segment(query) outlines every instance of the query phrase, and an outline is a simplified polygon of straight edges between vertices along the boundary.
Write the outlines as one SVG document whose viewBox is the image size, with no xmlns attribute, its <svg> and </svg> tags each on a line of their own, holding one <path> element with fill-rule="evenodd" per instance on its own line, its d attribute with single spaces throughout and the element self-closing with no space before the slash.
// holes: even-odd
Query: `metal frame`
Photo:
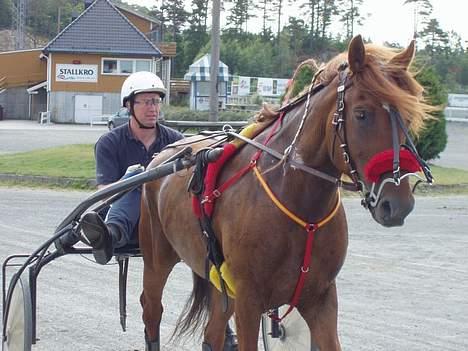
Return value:
<svg viewBox="0 0 468 351">
<path fill-rule="evenodd" d="M 12 255 L 6 258 L 2 265 L 2 307 L 3 311 L 2 348 L 7 340 L 7 324 L 13 292 L 22 274 L 28 269 L 28 277 L 30 285 L 32 321 L 31 345 L 36 343 L 36 331 L 37 321 L 36 317 L 37 295 L 37 279 L 43 267 L 59 257 L 70 254 L 91 254 L 93 249 L 86 247 L 73 247 L 79 242 L 80 217 L 91 208 L 96 211 L 110 204 L 128 192 L 143 184 L 163 177 L 194 165 L 196 155 L 193 155 L 191 147 L 187 146 L 157 167 L 145 171 L 128 179 L 122 180 L 110 186 L 95 192 L 77 206 L 58 226 L 53 236 L 44 243 L 30 255 L 18 254 Z M 141 255 L 138 247 L 131 245 L 115 250 L 115 256 L 119 265 L 119 289 L 120 319 L 123 330 L 126 330 L 126 293 L 128 266 L 129 258 Z M 207 159 L 214 162 L 221 154 L 221 149 L 214 149 L 207 152 Z M 7 268 L 20 267 L 13 275 L 7 289 Z M 18 263 L 17 259 L 23 259 L 23 263 Z"/>
</svg>

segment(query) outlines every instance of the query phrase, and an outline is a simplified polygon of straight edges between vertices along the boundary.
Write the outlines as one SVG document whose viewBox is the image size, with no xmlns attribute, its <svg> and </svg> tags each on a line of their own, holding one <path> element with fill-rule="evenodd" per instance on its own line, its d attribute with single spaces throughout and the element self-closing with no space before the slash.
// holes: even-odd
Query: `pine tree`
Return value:
<svg viewBox="0 0 468 351">
<path fill-rule="evenodd" d="M 11 0 L 0 0 L 0 29 L 7 29 L 11 28 L 12 24 L 12 5 Z"/>
<path fill-rule="evenodd" d="M 169 29 L 171 33 L 171 39 L 176 42 L 177 36 L 181 33 L 186 23 L 188 18 L 188 14 L 184 7 L 184 0 L 172 0 L 170 1 L 166 1 L 162 4 L 161 9 L 163 15 L 163 19 L 165 24 Z"/>
<path fill-rule="evenodd" d="M 354 28 L 356 24 L 361 25 L 364 18 L 361 14 L 360 9 L 361 4 L 362 6 L 363 0 L 339 0 L 337 8 L 337 14 L 340 15 L 340 21 L 344 23 L 346 36 L 346 39 L 351 39 L 354 35 Z"/>
</svg>

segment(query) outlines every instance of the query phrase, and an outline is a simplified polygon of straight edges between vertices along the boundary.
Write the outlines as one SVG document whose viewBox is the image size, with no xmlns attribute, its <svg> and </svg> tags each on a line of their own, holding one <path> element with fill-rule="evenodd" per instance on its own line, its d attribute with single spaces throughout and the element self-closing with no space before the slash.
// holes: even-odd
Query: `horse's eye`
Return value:
<svg viewBox="0 0 468 351">
<path fill-rule="evenodd" d="M 365 120 L 367 118 L 367 114 L 365 110 L 359 110 L 355 111 L 355 118 L 359 120 Z"/>
</svg>

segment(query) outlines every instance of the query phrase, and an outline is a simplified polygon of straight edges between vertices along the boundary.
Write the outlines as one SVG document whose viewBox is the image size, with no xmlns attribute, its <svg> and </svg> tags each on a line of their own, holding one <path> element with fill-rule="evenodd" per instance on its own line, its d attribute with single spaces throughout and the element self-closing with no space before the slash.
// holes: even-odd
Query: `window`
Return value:
<svg viewBox="0 0 468 351">
<path fill-rule="evenodd" d="M 104 60 L 103 63 L 103 71 L 102 73 L 110 74 L 117 73 L 117 60 Z"/>
<path fill-rule="evenodd" d="M 129 75 L 132 73 L 140 71 L 152 71 L 152 61 L 145 59 L 128 59 L 106 58 L 102 58 L 102 75 Z"/>
<path fill-rule="evenodd" d="M 135 72 L 144 71 L 150 71 L 150 63 L 152 62 L 145 60 L 137 60 L 136 63 Z"/>
<path fill-rule="evenodd" d="M 120 73 L 126 73 L 130 74 L 133 73 L 133 61 L 122 60 L 121 62 L 120 60 Z"/>
</svg>

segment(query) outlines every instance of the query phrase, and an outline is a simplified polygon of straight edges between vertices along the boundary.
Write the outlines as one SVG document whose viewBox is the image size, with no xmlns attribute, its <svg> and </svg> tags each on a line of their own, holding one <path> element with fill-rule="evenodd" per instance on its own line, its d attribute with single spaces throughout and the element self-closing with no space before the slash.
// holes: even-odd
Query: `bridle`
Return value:
<svg viewBox="0 0 468 351">
<path fill-rule="evenodd" d="M 391 125 L 392 133 L 392 153 L 393 157 L 392 168 L 392 177 L 387 177 L 381 180 L 378 188 L 375 180 L 370 189 L 366 185 L 361 179 L 350 154 L 347 139 L 345 113 L 345 94 L 346 90 L 352 83 L 348 81 L 347 66 L 347 62 L 339 66 L 336 108 L 332 122 L 335 128 L 335 136 L 339 139 L 344 161 L 347 165 L 351 179 L 354 184 L 361 195 L 362 199 L 361 203 L 367 209 L 375 207 L 379 200 L 383 189 L 386 184 L 393 184 L 398 187 L 402 180 L 411 176 L 414 176 L 432 185 L 433 177 L 430 169 L 426 162 L 420 157 L 408 130 L 404 123 L 400 114 L 397 109 L 393 106 L 383 103 L 382 106 L 388 113 Z M 401 169 L 400 155 L 401 149 L 408 151 L 404 154 L 411 165 L 405 169 Z M 399 129 L 402 131 L 406 139 L 406 144 L 400 144 L 399 137 Z M 420 176 L 415 172 L 419 169 L 424 173 L 425 179 Z M 371 160 L 380 157 L 377 153 Z M 402 171 L 406 172 L 402 175 Z M 415 171 L 408 171 L 410 169 Z"/>
<path fill-rule="evenodd" d="M 404 123 L 400 114 L 396 108 L 383 102 L 382 106 L 388 113 L 390 119 L 392 131 L 392 148 L 391 156 L 393 160 L 391 165 L 392 177 L 380 178 L 385 172 L 380 173 L 369 189 L 360 176 L 351 157 L 348 144 L 346 130 L 345 97 L 346 90 L 353 84 L 348 78 L 347 65 L 346 61 L 338 67 L 338 82 L 336 104 L 336 110 L 331 121 L 335 131 L 332 149 L 334 153 L 336 138 L 339 141 L 343 159 L 349 171 L 351 182 L 347 182 L 294 160 L 290 156 L 295 149 L 309 113 L 310 97 L 325 87 L 323 83 L 315 85 L 315 81 L 320 74 L 321 70 L 316 73 L 307 92 L 278 110 L 283 115 L 305 100 L 305 110 L 295 135 L 290 145 L 281 153 L 265 145 L 240 135 L 227 126 L 223 129 L 225 134 L 240 139 L 275 158 L 305 172 L 319 177 L 347 190 L 359 192 L 362 199 L 361 204 L 367 209 L 373 208 L 377 205 L 385 185 L 392 184 L 399 186 L 402 180 L 410 176 L 414 176 L 430 184 L 434 183 L 430 168 L 426 162 L 420 157 L 408 130 Z M 399 128 L 403 133 L 406 139 L 406 144 L 399 144 Z M 401 168 L 400 152 L 404 156 L 405 168 Z M 415 172 L 422 171 L 425 177 L 424 179 Z M 372 159 L 378 159 L 382 153 L 378 153 Z M 376 186 L 380 179 L 380 186 Z"/>
</svg>

